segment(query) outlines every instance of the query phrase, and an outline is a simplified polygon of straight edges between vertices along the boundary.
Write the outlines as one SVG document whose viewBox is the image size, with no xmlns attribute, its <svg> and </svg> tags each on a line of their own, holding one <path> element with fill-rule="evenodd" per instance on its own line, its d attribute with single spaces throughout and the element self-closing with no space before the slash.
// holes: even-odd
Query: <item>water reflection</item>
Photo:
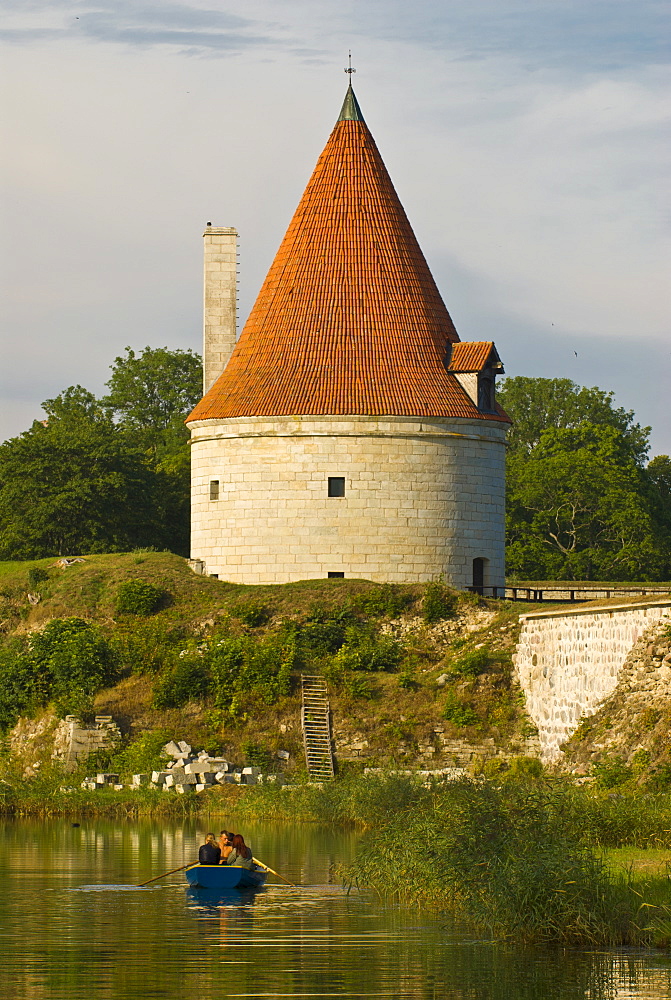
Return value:
<svg viewBox="0 0 671 1000">
<path fill-rule="evenodd" d="M 351 857 L 356 836 L 306 826 L 244 829 L 257 855 L 300 887 L 268 885 L 261 891 L 217 893 L 187 888 L 180 873 L 141 889 L 136 884 L 191 860 L 206 829 L 205 824 L 112 823 L 82 820 L 78 829 L 66 821 L 43 823 L 16 822 L 0 825 L 2 890 L 0 897 L 0 995 L 25 1000 L 76 1000 L 80 997 L 127 1000 L 143 997 L 200 1000 L 223 997 L 383 997 L 461 1000 L 664 1000 L 671 998 L 671 966 L 667 956 L 634 952 L 575 953 L 528 951 L 499 946 L 464 935 L 435 918 L 343 892 L 330 875 L 333 864 Z M 219 828 L 230 825 L 225 818 L 216 818 Z"/>
</svg>

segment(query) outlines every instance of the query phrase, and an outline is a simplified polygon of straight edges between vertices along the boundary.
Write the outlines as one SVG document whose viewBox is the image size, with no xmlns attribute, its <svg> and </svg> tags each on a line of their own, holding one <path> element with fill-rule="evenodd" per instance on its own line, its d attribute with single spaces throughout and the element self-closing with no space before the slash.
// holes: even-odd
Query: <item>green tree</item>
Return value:
<svg viewBox="0 0 671 1000">
<path fill-rule="evenodd" d="M 518 376 L 505 379 L 497 392 L 498 400 L 514 422 L 509 437 L 510 454 L 530 455 L 540 442 L 543 432 L 552 429 L 578 429 L 584 424 L 610 427 L 618 431 L 637 464 L 642 465 L 648 452 L 649 427 L 642 427 L 635 421 L 633 412 L 613 405 L 613 394 L 594 387 L 590 388 L 582 387 L 568 379 L 552 379 Z"/>
<path fill-rule="evenodd" d="M 511 455 L 508 462 L 507 557 L 509 571 L 514 577 L 531 579 L 642 580 L 663 579 L 668 572 L 669 536 L 659 518 L 657 498 L 649 475 L 637 462 L 627 433 L 610 426 L 582 422 L 578 427 L 542 431 L 539 442 L 528 455 L 521 448 Z"/>
<path fill-rule="evenodd" d="M 48 416 L 44 422 L 35 421 L 30 430 L 0 445 L 0 556 L 7 559 L 25 559 L 85 552 L 118 551 L 159 542 L 163 530 L 156 516 L 155 497 L 161 493 L 160 484 L 144 452 L 132 444 L 93 395 L 79 385 L 42 404 Z"/>
<path fill-rule="evenodd" d="M 168 547 L 177 553 L 187 555 L 189 550 L 190 490 L 190 474 L 189 433 L 183 421 L 202 396 L 202 361 L 198 355 L 190 351 L 146 347 L 138 354 L 127 346 L 125 356 L 118 356 L 111 367 L 112 375 L 107 384 L 110 393 L 101 402 L 111 410 L 131 442 L 145 449 L 162 481 L 156 512 L 157 517 L 166 529 Z"/>
<path fill-rule="evenodd" d="M 125 356 L 118 356 L 111 367 L 112 375 L 107 384 L 110 393 L 101 402 L 112 409 L 122 426 L 132 431 L 143 445 L 156 451 L 160 457 L 173 453 L 188 440 L 188 432 L 184 425 L 184 420 L 202 396 L 202 362 L 199 356 L 190 351 L 146 347 L 139 355 L 127 346 Z"/>
</svg>

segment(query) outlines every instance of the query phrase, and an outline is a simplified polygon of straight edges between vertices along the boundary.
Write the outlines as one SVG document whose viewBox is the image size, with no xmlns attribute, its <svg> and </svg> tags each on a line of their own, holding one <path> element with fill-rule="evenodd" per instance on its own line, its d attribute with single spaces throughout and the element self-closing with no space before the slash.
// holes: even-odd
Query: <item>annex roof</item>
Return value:
<svg viewBox="0 0 671 1000">
<path fill-rule="evenodd" d="M 493 342 L 465 342 L 461 341 L 452 345 L 452 350 L 448 366 L 449 371 L 464 373 L 481 372 L 488 364 L 501 366 L 499 357 Z"/>
<path fill-rule="evenodd" d="M 505 416 L 481 413 L 448 368 L 452 345 L 460 340 L 350 86 L 339 118 L 320 157 L 225 370 L 190 415 L 189 421 L 245 416 L 316 415 L 385 415 L 436 416 L 508 420 Z"/>
</svg>

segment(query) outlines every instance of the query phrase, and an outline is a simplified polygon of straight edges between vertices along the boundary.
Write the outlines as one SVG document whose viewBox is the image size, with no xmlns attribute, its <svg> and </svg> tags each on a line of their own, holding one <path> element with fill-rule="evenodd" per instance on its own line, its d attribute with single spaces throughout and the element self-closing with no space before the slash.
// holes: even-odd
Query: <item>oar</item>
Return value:
<svg viewBox="0 0 671 1000">
<path fill-rule="evenodd" d="M 136 887 L 143 887 L 155 881 L 159 880 L 168 875 L 176 873 L 182 871 L 196 863 L 197 862 L 190 862 L 180 867 L 169 871 L 150 879 L 140 884 Z"/>
<path fill-rule="evenodd" d="M 268 872 L 274 874 L 287 884 L 292 887 L 297 887 L 286 879 L 279 873 L 274 870 L 257 859 L 252 856 L 252 861 L 256 864 L 263 868 Z"/>
</svg>

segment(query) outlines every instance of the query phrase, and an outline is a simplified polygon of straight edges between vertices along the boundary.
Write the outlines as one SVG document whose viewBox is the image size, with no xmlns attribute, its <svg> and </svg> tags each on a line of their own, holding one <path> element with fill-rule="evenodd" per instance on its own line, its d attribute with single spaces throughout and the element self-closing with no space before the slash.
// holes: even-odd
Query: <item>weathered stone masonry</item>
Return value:
<svg viewBox="0 0 671 1000">
<path fill-rule="evenodd" d="M 193 524 L 192 551 L 205 561 L 208 571 L 233 582 L 270 583 L 325 577 L 329 571 L 376 581 L 406 582 L 434 579 L 441 572 L 449 583 L 462 589 L 472 583 L 473 559 L 485 559 L 485 585 L 503 587 L 505 425 L 479 421 L 433 418 L 324 417 L 239 418 L 191 423 Z M 344 477 L 344 497 L 328 497 L 328 477 Z"/>
<path fill-rule="evenodd" d="M 520 682 L 525 693 L 527 710 L 538 728 L 543 757 L 551 761 L 560 755 L 560 747 L 578 727 L 581 718 L 592 715 L 617 686 L 620 673 L 630 651 L 644 631 L 662 618 L 671 619 L 671 598 L 634 604 L 573 608 L 569 611 L 538 612 L 523 616 L 521 634 L 514 659 Z"/>
</svg>

